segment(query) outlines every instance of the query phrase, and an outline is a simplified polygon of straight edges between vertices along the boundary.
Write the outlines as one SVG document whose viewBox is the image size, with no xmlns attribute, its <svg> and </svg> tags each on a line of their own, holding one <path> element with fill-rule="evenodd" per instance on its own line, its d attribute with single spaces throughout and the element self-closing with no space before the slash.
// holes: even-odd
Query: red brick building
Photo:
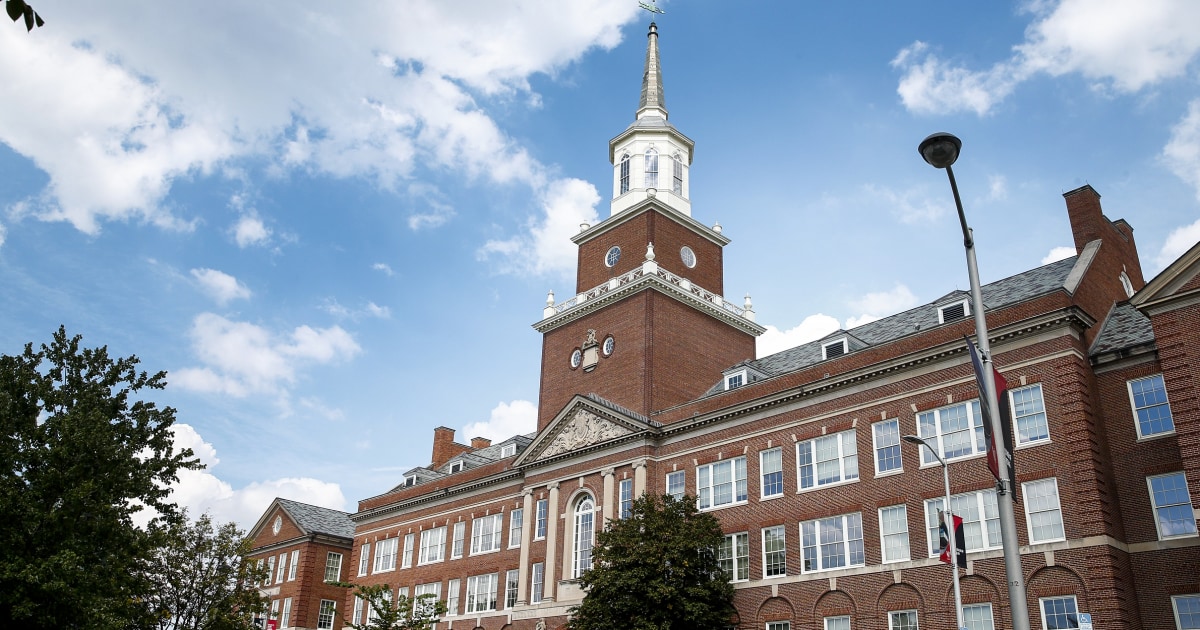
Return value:
<svg viewBox="0 0 1200 630">
<path fill-rule="evenodd" d="M 641 99 L 634 123 L 609 143 L 613 170 L 612 216 L 573 237 L 580 250 L 576 294 L 557 303 L 552 294 L 537 328 L 544 336 L 537 432 L 499 442 L 455 443 L 452 429 L 435 428 L 431 464 L 408 472 L 392 491 L 359 502 L 345 564 L 352 581 L 389 584 L 410 596 L 432 592 L 451 608 L 438 629 L 558 628 L 582 596 L 577 577 L 590 566 L 593 535 L 641 493 L 692 495 L 721 521 L 728 538 L 718 553 L 735 583 L 736 628 L 766 630 L 955 628 L 950 568 L 937 559 L 937 514 L 943 502 L 942 471 L 935 458 L 900 439 L 914 434 L 936 444 L 950 464 L 953 511 L 964 518 L 968 564 L 961 578 L 966 625 L 974 629 L 1011 627 L 997 513 L 995 483 L 987 468 L 977 390 L 964 338 L 975 333 L 970 301 L 963 292 L 757 360 L 753 340 L 761 331 L 748 300 L 736 305 L 722 298 L 725 235 L 691 217 L 688 175 L 694 143 L 667 122 L 655 28 L 651 26 Z M 993 357 L 1009 385 L 1019 499 L 1015 511 L 1032 628 L 1075 628 L 1082 612 L 1103 628 L 1193 628 L 1200 624 L 1200 551 L 1195 504 L 1200 495 L 1200 245 L 1145 284 L 1129 223 L 1104 216 L 1097 191 L 1086 185 L 1064 195 L 1077 255 L 983 286 Z M 346 594 L 337 604 L 339 613 L 362 620 L 361 605 Z"/>
</svg>

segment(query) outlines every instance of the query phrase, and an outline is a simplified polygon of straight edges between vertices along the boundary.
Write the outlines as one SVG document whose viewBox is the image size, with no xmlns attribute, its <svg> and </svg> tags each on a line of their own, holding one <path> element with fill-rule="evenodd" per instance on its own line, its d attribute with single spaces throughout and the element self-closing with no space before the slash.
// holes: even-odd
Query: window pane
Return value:
<svg viewBox="0 0 1200 630">
<path fill-rule="evenodd" d="M 1200 594 L 1188 595 L 1176 596 L 1171 599 L 1176 613 L 1180 630 L 1193 630 L 1200 629 Z"/>
<path fill-rule="evenodd" d="M 1075 596 L 1048 598 L 1042 600 L 1042 609 L 1045 626 L 1048 630 L 1079 628 Z"/>
<path fill-rule="evenodd" d="M 1183 536 L 1198 533 L 1185 474 L 1181 472 L 1149 478 L 1151 497 L 1160 537 Z"/>
<path fill-rule="evenodd" d="M 873 424 L 873 433 L 876 452 L 876 470 L 881 473 L 894 470 L 899 470 L 902 466 L 898 420 L 891 420 Z"/>
<path fill-rule="evenodd" d="M 1030 542 L 1040 542 L 1050 540 L 1060 540 L 1065 537 L 1064 532 L 1059 498 L 1055 479 L 1047 479 L 1024 484 L 1025 504 L 1030 533 Z"/>
<path fill-rule="evenodd" d="M 1016 419 L 1017 439 L 1019 444 L 1042 440 L 1049 438 L 1047 421 L 1043 402 L 1041 385 L 1035 385 L 1012 391 L 1013 414 Z"/>
<path fill-rule="evenodd" d="M 991 604 L 963 605 L 963 618 L 965 626 L 970 630 L 994 630 L 992 614 Z"/>
<path fill-rule="evenodd" d="M 1129 382 L 1130 390 L 1134 408 L 1137 418 L 1139 435 L 1144 437 L 1174 431 L 1173 421 L 1171 415 L 1162 374 Z"/>
</svg>

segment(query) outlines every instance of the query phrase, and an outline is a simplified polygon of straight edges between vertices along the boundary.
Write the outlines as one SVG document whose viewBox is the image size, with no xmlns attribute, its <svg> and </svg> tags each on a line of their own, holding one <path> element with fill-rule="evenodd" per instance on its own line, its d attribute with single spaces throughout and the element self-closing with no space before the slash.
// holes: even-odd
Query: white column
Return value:
<svg viewBox="0 0 1200 630">
<path fill-rule="evenodd" d="M 601 500 L 603 505 L 602 514 L 603 521 L 601 527 L 614 518 L 614 468 L 610 467 L 601 470 L 601 474 L 603 479 L 603 496 Z"/>
<path fill-rule="evenodd" d="M 544 580 L 545 584 L 545 600 L 555 602 L 557 582 L 554 578 L 555 566 L 559 551 L 557 543 L 557 533 L 559 517 L 559 482 L 549 483 L 546 547 L 546 554 Z"/>
<path fill-rule="evenodd" d="M 518 605 L 528 604 L 529 555 L 532 533 L 532 526 L 536 516 L 532 510 L 533 501 L 532 496 L 532 489 L 527 489 L 522 491 L 523 499 L 522 505 L 523 513 L 521 536 L 521 545 L 519 565 L 518 598 Z"/>
<path fill-rule="evenodd" d="M 646 492 L 647 470 L 647 463 L 645 459 L 634 463 L 634 497 L 642 496 Z"/>
</svg>

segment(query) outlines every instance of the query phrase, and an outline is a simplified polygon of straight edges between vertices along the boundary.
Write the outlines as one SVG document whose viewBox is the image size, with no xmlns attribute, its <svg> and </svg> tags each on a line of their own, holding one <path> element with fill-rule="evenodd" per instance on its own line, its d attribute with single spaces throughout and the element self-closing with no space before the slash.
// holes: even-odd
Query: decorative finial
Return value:
<svg viewBox="0 0 1200 630">
<path fill-rule="evenodd" d="M 744 305 L 744 310 L 752 310 L 753 308 L 751 296 L 748 292 L 745 296 Z"/>
<path fill-rule="evenodd" d="M 553 307 L 555 303 L 555 295 L 553 290 L 550 290 L 547 297 L 546 304 L 547 307 Z"/>
<path fill-rule="evenodd" d="M 655 255 L 653 243 L 649 243 L 648 245 L 645 261 L 651 261 L 655 260 Z"/>
<path fill-rule="evenodd" d="M 723 229 L 720 223 L 719 222 L 715 222 L 712 228 L 714 232 L 718 233 L 718 234 L 722 233 Z"/>
<path fill-rule="evenodd" d="M 590 224 L 586 222 L 584 222 L 580 224 L 580 232 L 583 232 L 590 228 Z"/>
</svg>

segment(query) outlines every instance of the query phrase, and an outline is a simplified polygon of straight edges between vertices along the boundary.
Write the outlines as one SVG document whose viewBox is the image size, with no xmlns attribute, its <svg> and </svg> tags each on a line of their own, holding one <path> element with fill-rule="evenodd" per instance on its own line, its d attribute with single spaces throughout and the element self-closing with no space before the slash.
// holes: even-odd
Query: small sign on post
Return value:
<svg viewBox="0 0 1200 630">
<path fill-rule="evenodd" d="M 1093 630 L 1092 619 L 1090 613 L 1080 613 L 1078 616 L 1079 626 L 1080 630 Z"/>
</svg>

